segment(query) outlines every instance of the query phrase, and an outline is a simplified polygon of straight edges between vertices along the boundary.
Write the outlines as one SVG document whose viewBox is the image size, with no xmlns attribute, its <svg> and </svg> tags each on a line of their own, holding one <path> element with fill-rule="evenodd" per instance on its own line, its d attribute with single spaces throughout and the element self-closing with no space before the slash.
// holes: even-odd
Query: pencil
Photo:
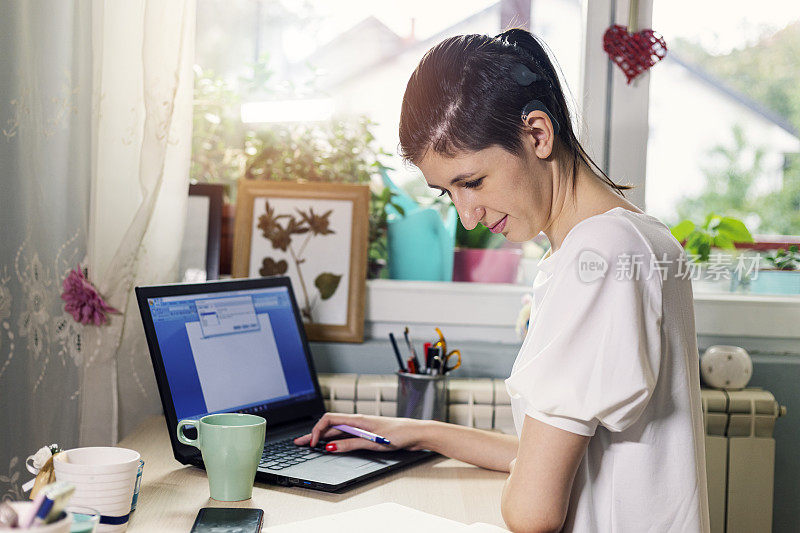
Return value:
<svg viewBox="0 0 800 533">
<path fill-rule="evenodd" d="M 406 372 L 406 369 L 402 361 L 402 358 L 393 333 L 389 332 L 389 336 L 399 367 L 401 372 Z"/>
</svg>

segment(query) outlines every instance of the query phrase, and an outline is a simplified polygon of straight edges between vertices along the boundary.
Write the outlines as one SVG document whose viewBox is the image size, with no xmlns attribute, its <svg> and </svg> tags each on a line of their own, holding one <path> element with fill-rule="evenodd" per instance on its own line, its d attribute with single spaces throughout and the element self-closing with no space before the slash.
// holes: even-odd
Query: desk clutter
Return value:
<svg viewBox="0 0 800 533">
<path fill-rule="evenodd" d="M 776 421 L 787 412 L 770 392 L 754 388 L 739 391 L 703 389 L 702 394 L 711 531 L 732 533 L 769 530 L 772 518 L 775 443 L 773 436 Z M 125 531 L 135 503 L 142 462 L 137 452 L 124 448 L 82 448 L 64 451 L 52 445 L 29 457 L 25 464 L 38 479 L 25 485 L 34 488 L 31 502 L 5 502 L 0 505 L 0 533 L 21 531 L 19 524 L 39 524 L 32 531 L 47 533 Z M 383 524 L 381 531 L 412 531 L 411 523 L 421 530 L 496 531 L 497 527 L 479 523 L 468 525 L 393 503 L 374 505 L 370 502 L 364 508 L 264 529 L 273 533 L 312 530 L 323 524 L 327 532 L 345 531 L 349 533 L 375 530 L 375 524 Z M 509 399 L 502 379 L 482 378 L 448 378 L 446 382 L 447 416 L 450 422 L 479 428 L 514 433 Z M 398 373 L 387 375 L 346 374 L 321 374 L 319 379 L 327 409 L 334 411 L 395 416 L 398 397 Z M 117 490 L 114 483 L 125 484 Z M 85 507 L 80 510 L 73 507 L 79 504 Z"/>
<path fill-rule="evenodd" d="M 445 338 L 440 328 L 434 328 L 439 338 L 431 342 L 427 342 L 423 344 L 422 360 L 418 356 L 414 343 L 410 336 L 409 327 L 404 327 L 404 338 L 409 356 L 404 364 L 400 349 L 393 333 L 389 332 L 389 337 L 399 369 L 400 373 L 437 376 L 444 376 L 461 366 L 461 354 L 459 349 L 448 351 Z"/>
<path fill-rule="evenodd" d="M 54 482 L 41 488 L 33 502 L 3 502 L 0 506 L 0 531 L 13 531 L 30 530 L 54 532 L 65 532 L 69 531 L 74 518 L 65 509 L 75 489 L 74 485 L 64 482 Z"/>
<path fill-rule="evenodd" d="M 446 391 L 447 421 L 461 425 L 483 429 L 493 429 L 508 433 L 515 433 L 510 400 L 503 380 L 490 378 L 447 378 L 446 383 Z M 336 412 L 393 416 L 398 416 L 398 374 L 387 375 L 367 374 L 319 374 L 319 382 L 327 410 Z"/>
<path fill-rule="evenodd" d="M 37 477 L 23 486 L 26 491 L 30 490 L 30 502 L 5 502 L 0 505 L 0 532 L 29 530 L 44 533 L 84 533 L 125 531 L 131 512 L 135 510 L 144 462 L 137 451 L 116 447 L 89 447 L 61 450 L 57 444 L 41 448 L 36 454 L 27 457 L 26 468 Z"/>
</svg>

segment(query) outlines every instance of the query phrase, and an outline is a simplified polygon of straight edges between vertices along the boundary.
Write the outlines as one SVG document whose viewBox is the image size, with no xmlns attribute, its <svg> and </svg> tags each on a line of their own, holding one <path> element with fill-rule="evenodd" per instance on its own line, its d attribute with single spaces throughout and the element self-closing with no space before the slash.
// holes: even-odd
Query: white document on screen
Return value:
<svg viewBox="0 0 800 533">
<path fill-rule="evenodd" d="M 214 412 L 263 401 L 272 398 L 288 395 L 288 388 L 282 369 L 277 347 L 268 314 L 262 314 L 257 316 L 260 324 L 260 330 L 210 337 L 204 337 L 199 321 L 186 323 L 186 328 L 197 371 L 208 412 Z"/>
</svg>

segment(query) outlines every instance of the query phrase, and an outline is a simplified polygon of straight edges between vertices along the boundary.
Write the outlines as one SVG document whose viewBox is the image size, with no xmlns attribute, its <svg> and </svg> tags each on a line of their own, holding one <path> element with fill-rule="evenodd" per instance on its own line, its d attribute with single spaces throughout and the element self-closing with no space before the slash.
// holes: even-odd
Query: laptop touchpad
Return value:
<svg viewBox="0 0 800 533">
<path fill-rule="evenodd" d="M 325 458 L 321 458 L 315 463 L 334 461 L 337 466 L 352 468 L 357 468 L 366 465 L 374 465 L 376 461 L 367 458 L 342 455 L 338 455 Z"/>
</svg>

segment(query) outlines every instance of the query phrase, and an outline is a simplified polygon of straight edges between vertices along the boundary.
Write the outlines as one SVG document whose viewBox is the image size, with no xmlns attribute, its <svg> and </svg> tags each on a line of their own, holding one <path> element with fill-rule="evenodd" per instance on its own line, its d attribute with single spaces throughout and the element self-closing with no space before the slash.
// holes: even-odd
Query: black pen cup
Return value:
<svg viewBox="0 0 800 533">
<path fill-rule="evenodd" d="M 402 417 L 427 420 L 437 420 L 447 422 L 448 408 L 448 398 L 447 375 L 414 374 L 406 372 L 397 372 L 398 379 L 397 402 L 397 416 Z"/>
</svg>

